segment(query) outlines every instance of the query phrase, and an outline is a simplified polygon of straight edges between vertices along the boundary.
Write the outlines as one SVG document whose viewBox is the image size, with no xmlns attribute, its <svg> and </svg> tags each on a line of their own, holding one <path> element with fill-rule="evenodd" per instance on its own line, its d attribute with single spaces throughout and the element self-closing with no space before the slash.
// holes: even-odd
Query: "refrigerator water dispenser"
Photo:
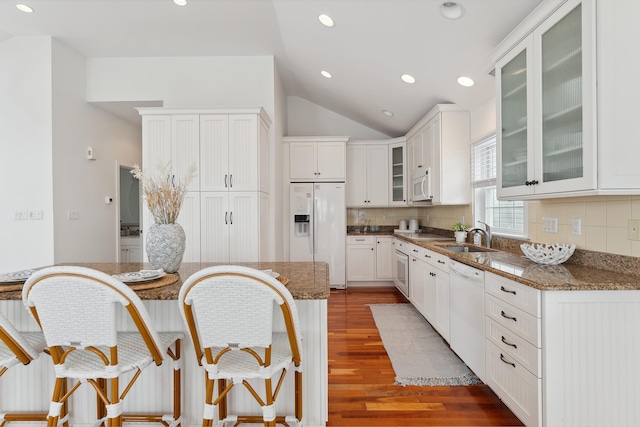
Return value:
<svg viewBox="0 0 640 427">
<path fill-rule="evenodd" d="M 294 229 L 294 233 L 295 237 L 308 237 L 310 232 L 310 215 L 294 215 L 294 222 L 295 224 Z"/>
</svg>

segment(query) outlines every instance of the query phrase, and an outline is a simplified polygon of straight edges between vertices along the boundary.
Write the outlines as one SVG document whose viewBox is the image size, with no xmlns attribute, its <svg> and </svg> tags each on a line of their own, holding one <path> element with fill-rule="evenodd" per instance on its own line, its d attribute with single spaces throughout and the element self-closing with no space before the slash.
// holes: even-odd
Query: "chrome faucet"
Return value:
<svg viewBox="0 0 640 427">
<path fill-rule="evenodd" d="M 491 227 L 486 223 L 481 221 L 477 221 L 481 224 L 484 224 L 485 228 L 486 229 L 484 229 L 480 227 L 474 227 L 466 231 L 469 233 L 481 232 L 485 237 L 486 246 L 487 248 L 491 248 L 491 239 L 492 241 Z"/>
</svg>

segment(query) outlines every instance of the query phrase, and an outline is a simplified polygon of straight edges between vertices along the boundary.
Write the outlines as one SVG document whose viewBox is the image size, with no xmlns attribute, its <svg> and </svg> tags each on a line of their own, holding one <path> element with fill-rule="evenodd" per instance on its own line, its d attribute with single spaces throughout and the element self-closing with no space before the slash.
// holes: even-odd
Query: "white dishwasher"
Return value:
<svg viewBox="0 0 640 427">
<path fill-rule="evenodd" d="M 450 259 L 449 263 L 450 275 L 450 346 L 466 364 L 484 383 L 485 381 L 485 317 L 484 288 L 484 271 L 480 270 Z"/>
</svg>

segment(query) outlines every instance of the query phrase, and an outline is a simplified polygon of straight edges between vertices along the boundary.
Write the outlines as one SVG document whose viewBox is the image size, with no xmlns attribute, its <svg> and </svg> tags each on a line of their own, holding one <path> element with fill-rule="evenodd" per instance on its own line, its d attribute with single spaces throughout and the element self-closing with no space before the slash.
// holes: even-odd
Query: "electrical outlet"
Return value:
<svg viewBox="0 0 640 427">
<path fill-rule="evenodd" d="M 582 235 L 581 234 L 581 218 L 573 218 L 572 221 L 572 234 L 578 236 Z"/>
<path fill-rule="evenodd" d="M 67 213 L 67 219 L 70 220 L 79 220 L 79 211 L 75 210 L 69 210 Z"/>
<path fill-rule="evenodd" d="M 558 218 L 548 217 L 543 217 L 542 220 L 542 230 L 543 232 L 554 233 L 558 233 Z"/>
<path fill-rule="evenodd" d="M 640 240 L 640 220 L 634 219 L 629 219 L 628 222 L 628 240 L 636 240 L 636 241 Z"/>
</svg>

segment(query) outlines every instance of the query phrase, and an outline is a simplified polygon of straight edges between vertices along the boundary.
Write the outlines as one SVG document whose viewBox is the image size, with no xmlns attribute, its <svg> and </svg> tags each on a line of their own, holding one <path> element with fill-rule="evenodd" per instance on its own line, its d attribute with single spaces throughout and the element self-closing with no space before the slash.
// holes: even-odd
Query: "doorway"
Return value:
<svg viewBox="0 0 640 427">
<path fill-rule="evenodd" d="M 118 262 L 142 262 L 141 229 L 140 215 L 141 209 L 140 184 L 139 180 L 135 179 L 131 173 L 132 167 L 119 165 L 118 170 L 118 224 L 119 228 L 118 233 L 119 238 L 118 253 Z"/>
</svg>

